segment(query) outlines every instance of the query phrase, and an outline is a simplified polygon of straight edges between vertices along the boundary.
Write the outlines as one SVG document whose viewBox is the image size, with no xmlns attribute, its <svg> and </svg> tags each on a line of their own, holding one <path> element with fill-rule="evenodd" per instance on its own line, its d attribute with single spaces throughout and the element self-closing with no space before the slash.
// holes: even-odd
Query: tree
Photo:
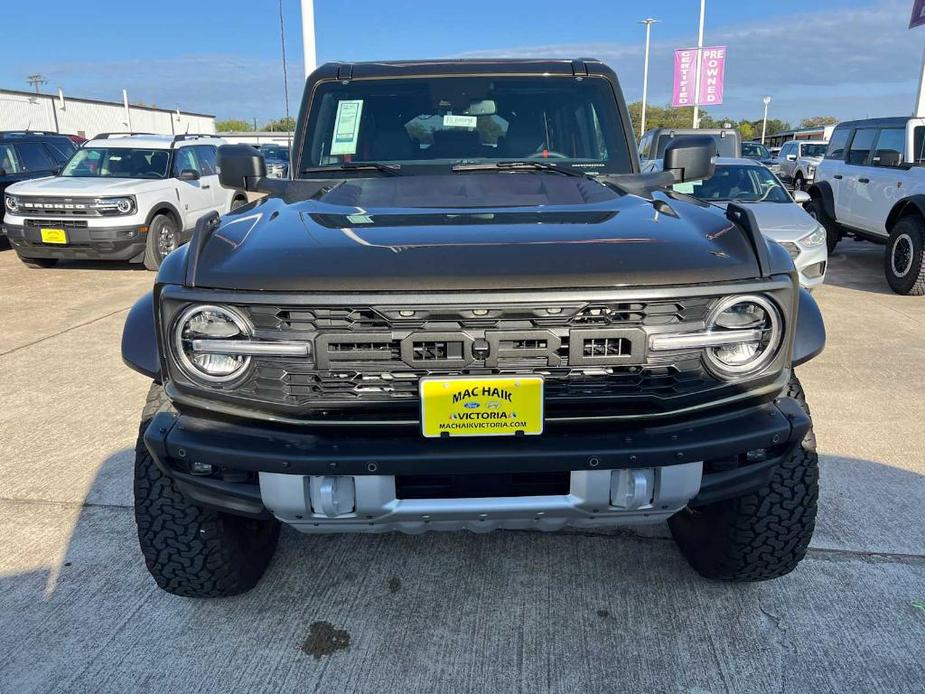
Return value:
<svg viewBox="0 0 925 694">
<path fill-rule="evenodd" d="M 839 119 L 833 116 L 813 116 L 815 117 L 805 118 L 801 120 L 800 124 L 802 128 L 816 128 L 825 126 L 836 125 L 840 122 Z"/>
<path fill-rule="evenodd" d="M 264 127 L 264 131 L 275 132 L 286 132 L 293 131 L 295 127 L 295 119 L 291 117 L 286 118 L 281 118 L 268 122 Z"/>
<path fill-rule="evenodd" d="M 238 119 L 229 119 L 216 122 L 216 128 L 217 132 L 232 132 L 253 131 L 253 126 L 249 121 Z"/>
</svg>

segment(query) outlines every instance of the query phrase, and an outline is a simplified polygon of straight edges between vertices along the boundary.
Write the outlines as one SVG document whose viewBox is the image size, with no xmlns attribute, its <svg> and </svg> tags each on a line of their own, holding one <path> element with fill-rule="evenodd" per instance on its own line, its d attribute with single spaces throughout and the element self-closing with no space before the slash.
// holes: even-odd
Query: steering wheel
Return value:
<svg viewBox="0 0 925 694">
<path fill-rule="evenodd" d="M 550 150 L 540 150 L 535 152 L 527 157 L 528 159 L 547 158 L 563 158 L 561 159 L 569 158 L 568 155 L 556 151 Z"/>
</svg>

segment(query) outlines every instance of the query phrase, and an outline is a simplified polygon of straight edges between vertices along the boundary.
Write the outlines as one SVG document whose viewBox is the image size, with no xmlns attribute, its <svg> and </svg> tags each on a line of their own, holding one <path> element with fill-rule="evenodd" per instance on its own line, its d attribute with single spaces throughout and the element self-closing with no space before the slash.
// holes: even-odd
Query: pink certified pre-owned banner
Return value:
<svg viewBox="0 0 925 694">
<path fill-rule="evenodd" d="M 726 46 L 703 47 L 701 65 L 699 106 L 723 104 Z M 672 101 L 672 107 L 694 106 L 695 102 L 697 71 L 696 67 L 698 50 L 695 48 L 675 50 L 674 87 Z"/>
</svg>

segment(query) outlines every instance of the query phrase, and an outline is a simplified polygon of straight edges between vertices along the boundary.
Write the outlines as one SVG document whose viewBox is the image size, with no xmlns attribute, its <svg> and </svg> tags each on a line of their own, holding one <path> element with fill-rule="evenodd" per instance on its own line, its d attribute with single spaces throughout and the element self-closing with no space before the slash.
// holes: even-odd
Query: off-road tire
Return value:
<svg viewBox="0 0 925 694">
<path fill-rule="evenodd" d="M 843 235 L 843 230 L 839 224 L 826 213 L 821 199 L 814 196 L 803 208 L 826 229 L 826 243 L 828 254 L 832 254 Z"/>
<path fill-rule="evenodd" d="M 723 581 L 742 582 L 761 581 L 781 577 L 792 571 L 804 557 L 814 530 L 818 495 L 818 460 L 812 424 L 802 442 L 794 448 L 789 456 L 778 464 L 768 485 L 750 494 L 700 507 L 684 509 L 669 520 L 670 530 L 682 553 L 694 569 L 704 577 Z M 796 399 L 810 415 L 801 386 L 795 375 L 783 395 Z"/>
<path fill-rule="evenodd" d="M 891 230 L 885 254 L 885 273 L 887 281 L 892 290 L 898 294 L 920 296 L 925 294 L 925 221 L 916 215 L 901 217 Z"/>
<path fill-rule="evenodd" d="M 47 269 L 56 266 L 58 262 L 58 258 L 28 258 L 20 257 L 20 260 L 28 267 L 32 269 Z"/>
<path fill-rule="evenodd" d="M 161 386 L 154 384 L 150 389 L 143 413 L 136 449 L 134 482 L 135 516 L 140 546 L 148 569 L 160 588 L 170 593 L 186 597 L 207 598 L 231 596 L 245 592 L 255 586 L 269 565 L 277 544 L 280 526 L 277 520 L 255 520 L 224 513 L 201 506 L 191 501 L 180 492 L 171 478 L 164 474 L 154 461 L 144 444 L 142 437 L 152 417 L 162 409 L 169 409 L 170 405 Z"/>
<path fill-rule="evenodd" d="M 168 230 L 172 233 L 174 240 L 174 249 L 180 245 L 180 232 L 176 221 L 171 217 L 165 214 L 158 214 L 151 221 L 147 234 L 146 247 L 143 261 L 146 269 L 156 271 L 167 254 L 160 249 L 159 242 L 162 232 Z"/>
</svg>

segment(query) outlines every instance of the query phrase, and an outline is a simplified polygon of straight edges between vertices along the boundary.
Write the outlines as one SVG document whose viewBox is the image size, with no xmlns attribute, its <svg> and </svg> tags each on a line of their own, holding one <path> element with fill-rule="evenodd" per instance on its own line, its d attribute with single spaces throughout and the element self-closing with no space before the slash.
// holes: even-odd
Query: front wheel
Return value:
<svg viewBox="0 0 925 694">
<path fill-rule="evenodd" d="M 152 220 L 147 233 L 147 240 L 144 258 L 144 265 L 149 270 L 157 270 L 166 256 L 179 246 L 179 230 L 176 222 L 170 217 L 160 213 Z"/>
<path fill-rule="evenodd" d="M 842 236 L 842 231 L 838 223 L 827 214 L 824 208 L 822 201 L 819 197 L 813 197 L 811 201 L 805 205 L 805 209 L 809 215 L 818 221 L 826 230 L 826 243 L 828 254 L 832 254 L 836 247 Z"/>
<path fill-rule="evenodd" d="M 925 257 L 925 222 L 917 216 L 908 216 L 900 219 L 891 230 L 885 255 L 885 273 L 889 285 L 894 292 L 905 295 L 925 295 Z"/>
<path fill-rule="evenodd" d="M 264 573 L 274 554 L 280 530 L 279 522 L 275 520 L 254 520 L 220 512 L 192 502 L 179 491 L 174 481 L 157 466 L 144 444 L 142 437 L 150 421 L 159 410 L 171 407 L 162 387 L 154 383 L 150 389 L 143 414 L 135 455 L 134 493 L 136 522 L 139 542 L 148 571 L 162 590 L 181 596 L 201 598 L 224 597 L 243 593 L 255 586 Z"/>
<path fill-rule="evenodd" d="M 669 520 L 670 530 L 683 555 L 698 573 L 710 579 L 737 582 L 761 581 L 779 577 L 791 572 L 804 557 L 814 530 L 818 495 L 818 460 L 812 424 L 803 440 L 775 467 L 769 484 L 753 493 L 700 507 L 684 509 Z M 794 376 L 784 394 L 797 400 L 809 415 L 809 411 L 800 382 Z"/>
<path fill-rule="evenodd" d="M 801 174 L 797 174 L 794 180 L 794 189 L 797 191 L 801 191 L 805 190 L 805 182 L 803 177 Z"/>
</svg>

